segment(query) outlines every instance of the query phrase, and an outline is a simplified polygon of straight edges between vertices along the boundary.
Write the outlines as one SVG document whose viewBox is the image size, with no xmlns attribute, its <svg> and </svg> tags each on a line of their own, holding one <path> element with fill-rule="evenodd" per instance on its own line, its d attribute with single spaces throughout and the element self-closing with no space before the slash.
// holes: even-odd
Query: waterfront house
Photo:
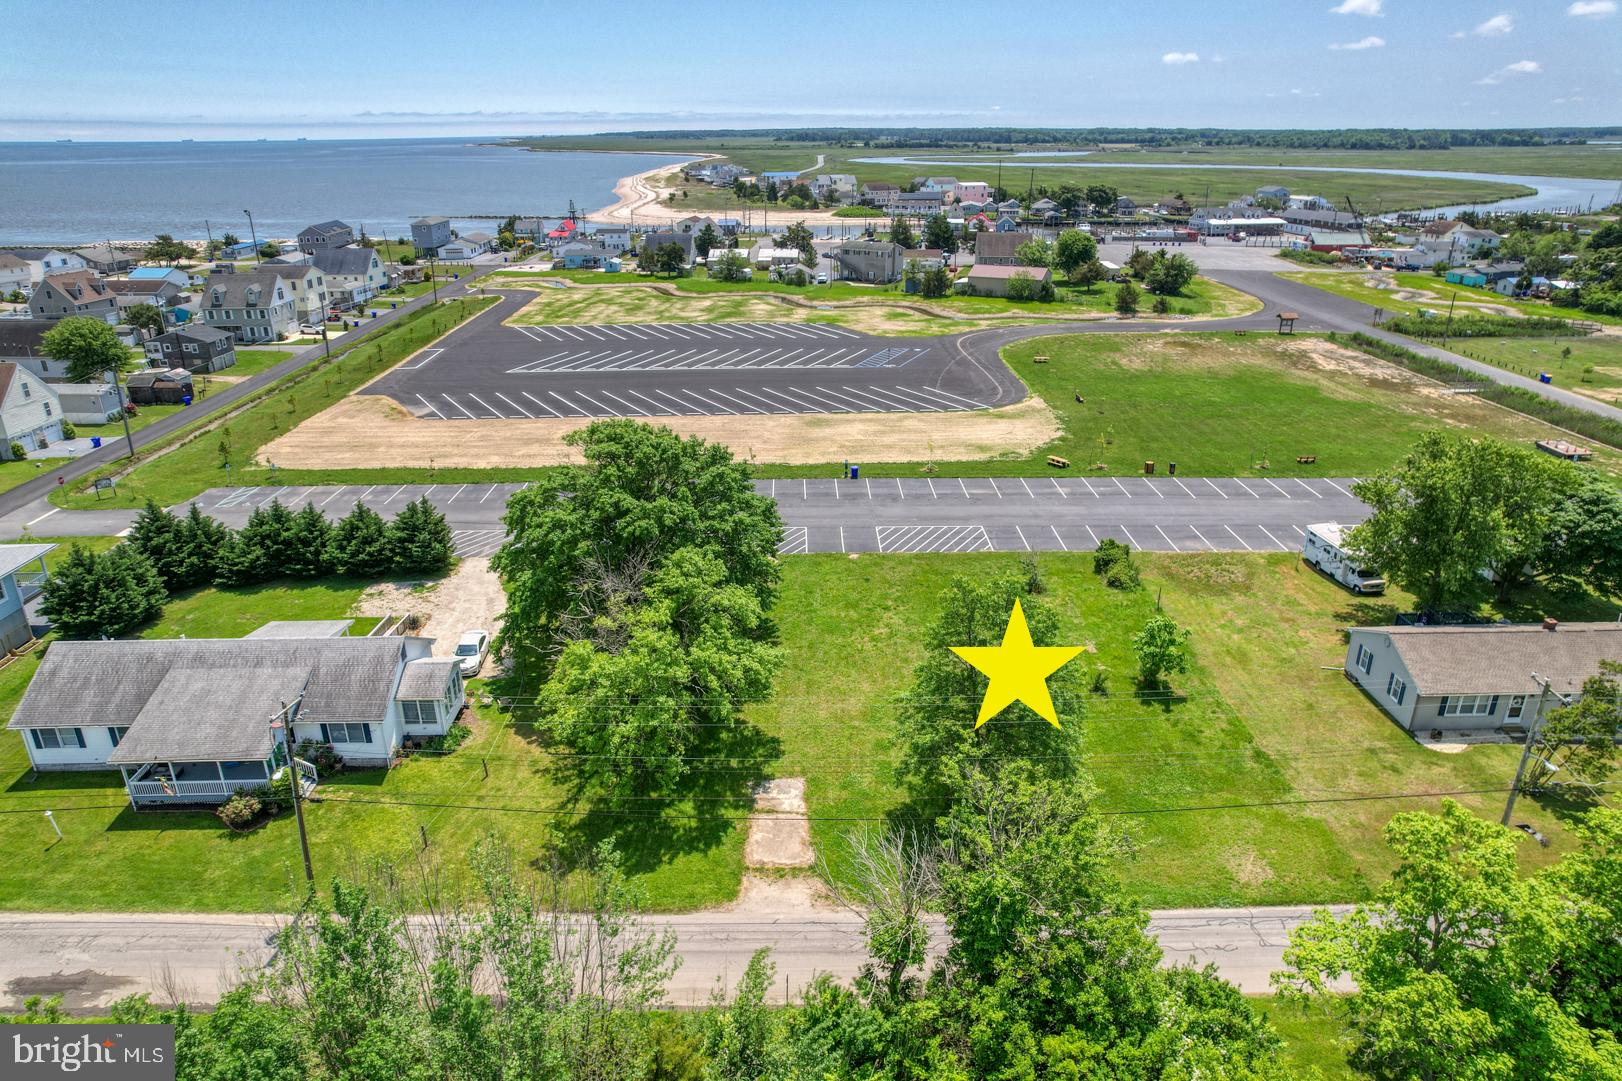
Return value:
<svg viewBox="0 0 1622 1081">
<path fill-rule="evenodd" d="M 556 254 L 565 269 L 601 269 L 610 261 L 614 259 L 614 253 L 603 247 L 588 240 L 577 240 L 561 246 Z"/>
<path fill-rule="evenodd" d="M 214 372 L 233 366 L 236 361 L 232 334 L 210 326 L 199 325 L 181 327 L 150 339 L 143 343 L 143 350 L 149 364 L 167 369 L 181 368 L 191 372 Z"/>
<path fill-rule="evenodd" d="M 1521 735 L 1552 708 L 1580 696 L 1585 680 L 1600 673 L 1602 661 L 1622 662 L 1622 622 L 1560 622 L 1550 619 L 1540 624 L 1349 627 L 1344 669 L 1347 676 L 1406 731 Z"/>
<path fill-rule="evenodd" d="M 1273 200 L 1282 205 L 1287 205 L 1291 194 L 1289 189 L 1281 185 L 1267 185 L 1256 189 L 1255 198 Z"/>
<path fill-rule="evenodd" d="M 900 279 L 905 263 L 904 256 L 906 249 L 891 241 L 856 240 L 844 242 L 828 252 L 838 270 L 838 277 L 845 280 L 874 283 L 890 283 Z"/>
<path fill-rule="evenodd" d="M 437 254 L 438 250 L 452 239 L 449 219 L 443 216 L 425 216 L 411 223 L 411 234 L 414 246 L 419 255 Z"/>
<path fill-rule="evenodd" d="M 13 460 L 12 443 L 20 444 L 25 452 L 40 450 L 63 438 L 61 405 L 52 387 L 32 372 L 14 362 L 0 362 L 0 459 Z"/>
<path fill-rule="evenodd" d="M 29 267 L 30 281 L 37 286 L 48 274 L 86 269 L 85 260 L 76 254 L 48 248 L 13 248 L 9 253 L 27 263 Z"/>
<path fill-rule="evenodd" d="M 263 265 L 275 268 L 292 291 L 298 320 L 302 323 L 319 324 L 326 320 L 332 305 L 324 271 L 316 264 L 314 256 L 298 253 L 295 261 L 284 255 L 268 261 Z M 351 250 L 364 251 L 370 250 L 358 248 Z"/>
<path fill-rule="evenodd" d="M 599 226 L 584 238 L 602 247 L 615 254 L 622 254 L 631 248 L 631 232 L 628 226 Z"/>
<path fill-rule="evenodd" d="M 86 268 L 102 274 L 122 273 L 131 269 L 139 262 L 139 254 L 114 247 L 107 243 L 103 243 L 76 250 L 73 254 L 83 260 Z"/>
<path fill-rule="evenodd" d="M 375 249 L 352 246 L 318 253 L 311 257 L 313 268 L 320 272 L 329 307 L 337 307 L 339 294 L 347 294 L 347 306 L 357 308 L 371 300 L 388 285 L 387 273 Z"/>
<path fill-rule="evenodd" d="M 255 259 L 259 246 L 249 239 L 248 241 L 239 241 L 225 246 L 220 250 L 219 258 L 226 261 L 242 261 Z"/>
<path fill-rule="evenodd" d="M 70 317 L 90 317 L 112 324 L 119 322 L 118 306 L 115 295 L 96 274 L 88 270 L 76 270 L 50 274 L 37 286 L 30 298 L 29 308 L 35 318 L 55 321 Z"/>
<path fill-rule="evenodd" d="M 166 281 L 175 286 L 177 290 L 184 291 L 192 282 L 192 275 L 188 271 L 173 267 L 137 267 L 128 272 L 127 279 L 131 281 Z"/>
<path fill-rule="evenodd" d="M 0 299 L 15 293 L 25 294 L 31 290 L 33 279 L 29 262 L 9 252 L 0 251 Z"/>
<path fill-rule="evenodd" d="M 652 254 L 665 245 L 674 244 L 683 250 L 683 267 L 691 267 L 695 259 L 694 239 L 692 235 L 671 230 L 650 232 L 643 235 L 639 249 L 639 263 L 646 260 L 643 270 L 652 268 Z"/>
<path fill-rule="evenodd" d="M 287 336 L 297 323 L 296 301 L 279 268 L 268 268 L 211 274 L 199 291 L 197 305 L 202 324 L 232 334 L 237 343 L 259 343 L 279 340 Z"/>
<path fill-rule="evenodd" d="M 53 543 L 13 543 L 0 545 L 0 647 L 9 652 L 27 646 L 35 637 L 25 609 L 26 604 L 40 592 L 48 575 L 44 557 L 58 546 Z"/>
<path fill-rule="evenodd" d="M 387 768 L 406 740 L 444 734 L 465 703 L 457 661 L 431 657 L 433 640 L 419 637 L 358 637 L 333 634 L 331 622 L 270 625 L 244 639 L 183 639 L 56 642 L 46 654 L 7 727 L 22 734 L 32 767 L 37 771 L 118 769 L 133 807 L 222 803 L 236 790 L 264 785 L 286 761 L 284 737 L 296 747 L 306 740 L 328 745 L 348 766 Z M 284 716 L 291 718 L 290 730 L 271 727 Z"/>
<path fill-rule="evenodd" d="M 354 243 L 356 238 L 353 228 L 342 221 L 334 219 L 308 226 L 300 231 L 296 239 L 296 245 L 302 253 L 313 255 L 319 252 L 344 247 Z"/>
<path fill-rule="evenodd" d="M 453 238 L 439 248 L 438 258 L 450 261 L 469 261 L 491 250 L 493 245 L 493 239 L 485 232 L 470 232 Z"/>
</svg>

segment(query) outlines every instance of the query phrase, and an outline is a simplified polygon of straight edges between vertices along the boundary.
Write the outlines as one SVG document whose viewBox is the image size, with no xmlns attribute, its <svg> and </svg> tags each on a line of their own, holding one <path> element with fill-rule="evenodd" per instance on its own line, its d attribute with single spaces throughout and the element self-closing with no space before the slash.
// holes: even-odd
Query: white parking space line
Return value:
<svg viewBox="0 0 1622 1081">
<path fill-rule="evenodd" d="M 763 396 L 740 387 L 733 387 L 736 393 L 763 403 L 767 407 L 765 411 L 773 414 L 783 412 L 798 414 L 803 411 L 796 408 L 787 408 Z M 770 387 L 761 389 L 769 391 Z"/>
<path fill-rule="evenodd" d="M 447 504 L 454 502 L 459 495 L 468 487 L 468 484 L 463 483 L 446 501 Z"/>
<path fill-rule="evenodd" d="M 812 402 L 808 402 L 793 396 L 790 392 L 796 388 L 762 388 L 764 392 L 770 393 L 800 405 L 808 406 L 807 412 L 822 412 L 826 410 L 819 407 Z"/>
<path fill-rule="evenodd" d="M 679 392 L 690 398 L 697 400 L 708 407 L 705 411 L 713 415 L 713 410 L 718 409 L 729 415 L 738 415 L 738 411 L 721 404 L 712 400 L 694 388 L 684 388 Z"/>
<path fill-rule="evenodd" d="M 555 331 L 562 336 L 576 340 L 589 340 L 572 328 L 561 326 L 555 326 Z"/>
<path fill-rule="evenodd" d="M 485 502 L 497 489 L 499 485 L 492 484 L 487 492 L 479 500 L 480 503 Z"/>
<path fill-rule="evenodd" d="M 1224 528 L 1248 551 L 1254 551 L 1253 547 L 1247 542 L 1230 526 L 1224 525 Z"/>
<path fill-rule="evenodd" d="M 1084 524 L 1084 528 L 1086 528 L 1092 544 L 1096 547 L 1100 543 L 1098 538 L 1090 526 Z"/>
<path fill-rule="evenodd" d="M 796 387 L 791 387 L 787 389 L 814 399 L 818 399 L 831 406 L 833 412 L 860 412 L 872 410 L 854 399 L 840 397 L 831 391 L 823 390 L 814 390 Z"/>
<path fill-rule="evenodd" d="M 1296 531 L 1298 535 L 1305 536 L 1305 531 L 1299 526 L 1292 525 L 1292 528 Z"/>
<path fill-rule="evenodd" d="M 1254 498 L 1260 498 L 1257 492 L 1252 489 L 1239 478 L 1232 478 Z"/>
<path fill-rule="evenodd" d="M 395 371 L 411 371 L 419 369 L 423 367 L 438 355 L 444 351 L 443 348 L 438 347 L 429 349 L 423 351 L 420 360 L 413 364 L 396 368 Z"/>
<path fill-rule="evenodd" d="M 903 403 L 895 402 L 885 398 L 871 390 L 861 391 L 849 386 L 841 386 L 841 389 L 858 398 L 865 398 L 878 403 L 878 409 L 885 411 L 897 411 L 910 412 L 915 411 L 907 408 Z"/>
<path fill-rule="evenodd" d="M 446 419 L 440 411 L 425 398 L 420 395 L 415 395 L 425 408 L 426 408 L 434 414 L 442 419 Z"/>
<path fill-rule="evenodd" d="M 890 394 L 904 401 L 910 401 L 914 403 L 910 411 L 923 411 L 940 412 L 947 411 L 947 407 L 930 401 L 920 395 L 911 388 L 895 386 L 886 388 Z"/>
<path fill-rule="evenodd" d="M 1174 477 L 1173 478 L 1174 482 L 1178 484 L 1190 498 L 1197 498 L 1191 490 L 1180 480 Z"/>
<path fill-rule="evenodd" d="M 407 486 L 406 485 L 402 485 L 383 501 L 385 505 L 391 502 L 402 493 L 404 492 Z"/>
<path fill-rule="evenodd" d="M 1021 527 L 1016 524 L 1016 531 L 1024 548 L 1028 553 L 1031 549 L 1029 542 L 1025 536 Z"/>
<path fill-rule="evenodd" d="M 448 395 L 441 394 L 441 397 L 447 401 L 455 408 L 459 410 L 470 419 L 479 419 L 453 398 Z"/>
<path fill-rule="evenodd" d="M 476 395 L 469 392 L 469 396 L 483 408 L 489 411 L 495 419 L 505 419 L 503 414 L 499 411 L 495 409 Z"/>
<path fill-rule="evenodd" d="M 1124 485 L 1119 478 L 1112 478 L 1119 490 L 1129 498 L 1133 498 L 1131 493 Z"/>
<path fill-rule="evenodd" d="M 1164 499 L 1165 497 L 1156 484 L 1149 478 L 1145 477 L 1144 482 L 1157 497 Z"/>
<path fill-rule="evenodd" d="M 532 340 L 546 344 L 536 334 L 542 334 L 554 340 L 562 340 L 560 336 L 545 328 L 540 326 L 514 325 L 515 329 Z"/>
<path fill-rule="evenodd" d="M 1334 481 L 1325 479 L 1324 482 L 1344 494 L 1350 497 L 1354 495 L 1349 490 L 1335 483 Z"/>
<path fill-rule="evenodd" d="M 1206 546 L 1208 550 L 1216 550 L 1214 545 L 1201 534 L 1199 530 L 1190 523 L 1189 528 L 1193 531 L 1196 537 Z"/>
<path fill-rule="evenodd" d="M 1129 543 L 1136 549 L 1143 550 L 1141 545 L 1134 539 L 1124 524 L 1120 526 L 1122 532 L 1127 538 Z"/>
<path fill-rule="evenodd" d="M 1257 528 L 1261 530 L 1274 544 L 1278 546 L 1280 550 L 1288 551 L 1290 549 L 1281 542 L 1269 531 L 1265 527 L 1258 524 Z"/>
<path fill-rule="evenodd" d="M 599 392 L 605 397 L 612 399 L 629 409 L 634 410 L 635 415 L 644 416 L 650 415 L 646 411 L 610 392 L 605 389 Z"/>
<path fill-rule="evenodd" d="M 592 398 L 583 391 L 577 390 L 573 393 L 591 403 L 595 408 L 603 411 L 602 415 L 617 417 L 622 415 Z"/>
<path fill-rule="evenodd" d="M 1063 488 L 1058 482 L 1057 478 L 1048 478 L 1063 499 L 1068 499 L 1068 495 Z"/>
<path fill-rule="evenodd" d="M 936 388 L 918 387 L 917 390 L 921 393 L 926 393 L 941 399 L 949 404 L 956 403 L 952 408 L 967 409 L 981 409 L 986 408 L 985 404 L 943 391 Z"/>
<path fill-rule="evenodd" d="M 320 502 L 317 506 L 323 506 L 328 502 L 335 498 L 345 490 L 347 486 L 341 486 L 337 489 L 325 499 Z"/>
<path fill-rule="evenodd" d="M 1230 498 L 1227 493 L 1223 492 L 1222 489 L 1217 486 L 1208 478 L 1206 478 L 1206 483 L 1224 499 Z"/>
<path fill-rule="evenodd" d="M 1318 492 L 1304 481 L 1296 477 L 1296 483 L 1299 484 L 1315 497 L 1322 499 L 1323 497 L 1322 493 Z"/>
<path fill-rule="evenodd" d="M 1173 551 L 1180 552 L 1182 550 L 1165 532 L 1158 524 L 1154 527 L 1161 536 L 1171 547 Z"/>
<path fill-rule="evenodd" d="M 616 328 L 622 331 L 629 336 L 642 340 L 648 340 L 649 336 L 633 326 L 627 325 L 616 325 Z"/>
<path fill-rule="evenodd" d="M 555 417 L 562 417 L 564 414 L 559 413 L 549 405 L 527 392 L 520 392 L 523 397 L 527 398 L 540 407 L 550 413 Z"/>
<path fill-rule="evenodd" d="M 547 391 L 551 396 L 564 404 L 570 411 L 566 414 L 559 414 L 560 416 L 564 415 L 573 416 L 590 416 L 591 414 L 587 411 L 559 393 L 554 391 Z"/>
<path fill-rule="evenodd" d="M 1093 487 L 1088 479 L 1082 476 L 1083 483 L 1094 498 L 1100 498 L 1099 493 Z"/>
<path fill-rule="evenodd" d="M 752 405 L 715 388 L 707 388 L 709 393 L 738 405 L 743 413 L 759 414 L 763 410 L 757 405 Z"/>
<path fill-rule="evenodd" d="M 809 549 L 809 532 L 807 527 L 784 527 L 783 538 L 777 548 L 778 554 L 806 554 Z"/>
<path fill-rule="evenodd" d="M 1287 499 L 1293 499 L 1292 496 L 1276 483 L 1269 478 L 1262 478 L 1282 495 Z"/>
<path fill-rule="evenodd" d="M 626 395 L 637 397 L 653 409 L 648 415 L 670 415 L 669 406 L 656 401 L 633 389 L 626 389 Z"/>
</svg>

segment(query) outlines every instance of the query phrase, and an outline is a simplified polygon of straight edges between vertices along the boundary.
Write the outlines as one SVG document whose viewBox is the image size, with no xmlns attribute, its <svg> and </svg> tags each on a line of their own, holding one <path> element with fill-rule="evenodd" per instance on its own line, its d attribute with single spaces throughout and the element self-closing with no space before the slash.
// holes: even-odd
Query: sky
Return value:
<svg viewBox="0 0 1622 1081">
<path fill-rule="evenodd" d="M 142 5 L 106 2 L 86 8 L 28 0 L 6 0 L 0 48 L 0 140 L 327 138 L 556 134 L 637 129 L 814 126 L 939 126 L 1498 127 L 1622 124 L 1622 2 L 1612 0 L 1258 0 L 1235 6 L 1196 0 L 1161 0 L 1153 5 L 1027 2 L 1008 16 L 932 2 L 713 3 L 708 0 L 585 2 L 289 0 Z"/>
</svg>

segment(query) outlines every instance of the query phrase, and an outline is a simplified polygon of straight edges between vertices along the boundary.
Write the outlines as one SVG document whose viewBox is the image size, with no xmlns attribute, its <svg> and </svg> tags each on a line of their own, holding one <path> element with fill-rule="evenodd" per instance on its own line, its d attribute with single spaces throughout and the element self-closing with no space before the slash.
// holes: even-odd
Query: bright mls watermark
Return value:
<svg viewBox="0 0 1622 1081">
<path fill-rule="evenodd" d="M 123 1081 L 175 1081 L 175 1026 L 168 1024 L 41 1024 L 7 1026 L 0 1051 L 0 1077 L 8 1081 L 32 1081 L 70 1076 L 95 1081 L 114 1078 Z"/>
</svg>

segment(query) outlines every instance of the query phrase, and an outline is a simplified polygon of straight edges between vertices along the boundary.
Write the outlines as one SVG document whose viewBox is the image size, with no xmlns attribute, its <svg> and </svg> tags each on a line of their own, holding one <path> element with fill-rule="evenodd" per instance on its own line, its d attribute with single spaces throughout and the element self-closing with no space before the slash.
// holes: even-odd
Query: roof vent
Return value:
<svg viewBox="0 0 1622 1081">
<path fill-rule="evenodd" d="M 1542 622 L 1542 628 L 1546 631 L 1552 632 L 1556 630 L 1559 624 L 1557 619 L 1550 617 L 1545 617 Z"/>
</svg>

